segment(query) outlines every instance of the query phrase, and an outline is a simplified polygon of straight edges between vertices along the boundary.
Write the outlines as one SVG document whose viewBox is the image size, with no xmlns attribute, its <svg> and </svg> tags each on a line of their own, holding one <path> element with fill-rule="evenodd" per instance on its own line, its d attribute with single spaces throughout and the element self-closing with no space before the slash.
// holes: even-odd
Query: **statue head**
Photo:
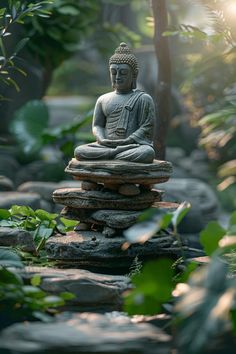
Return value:
<svg viewBox="0 0 236 354">
<path fill-rule="evenodd" d="M 114 55 L 112 55 L 109 61 L 109 65 L 111 77 L 112 84 L 113 88 L 116 88 L 117 84 L 114 77 L 114 73 L 117 68 L 118 68 L 125 73 L 126 71 L 126 85 L 130 85 L 129 89 L 135 89 L 136 87 L 136 82 L 138 74 L 138 63 L 137 59 L 130 49 L 127 45 L 126 43 L 121 43 L 120 45 L 115 51 Z"/>
</svg>

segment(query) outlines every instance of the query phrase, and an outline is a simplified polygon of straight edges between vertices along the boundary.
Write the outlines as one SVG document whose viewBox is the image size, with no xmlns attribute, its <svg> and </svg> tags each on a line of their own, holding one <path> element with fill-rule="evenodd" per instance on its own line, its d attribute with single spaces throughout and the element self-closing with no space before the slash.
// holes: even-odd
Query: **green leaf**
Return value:
<svg viewBox="0 0 236 354">
<path fill-rule="evenodd" d="M 74 227 L 78 225 L 78 221 L 74 220 L 68 219 L 62 217 L 61 216 L 60 221 L 65 225 L 64 232 L 68 231 L 72 231 L 74 228 Z"/>
<path fill-rule="evenodd" d="M 65 15 L 69 15 L 76 16 L 80 13 L 79 9 L 75 8 L 77 7 L 71 6 L 67 5 L 69 6 L 64 6 L 58 7 L 57 11 L 62 14 Z"/>
<path fill-rule="evenodd" d="M 232 213 L 230 217 L 230 221 L 229 222 L 230 226 L 232 226 L 236 225 L 236 211 Z"/>
<path fill-rule="evenodd" d="M 0 44 L 1 54 L 4 55 L 2 56 L 6 58 L 7 57 L 5 47 L 2 39 L 0 36 Z"/>
<path fill-rule="evenodd" d="M 45 304 L 48 306 L 53 307 L 61 306 L 64 305 L 64 301 L 61 297 L 52 295 L 48 296 L 47 296 L 43 299 Z"/>
<path fill-rule="evenodd" d="M 34 234 L 34 238 L 37 243 L 37 240 L 41 239 L 44 238 L 42 239 L 47 239 L 52 235 L 53 231 L 53 229 L 51 228 L 46 227 L 44 224 L 40 224 L 38 228 L 35 230 Z"/>
<path fill-rule="evenodd" d="M 0 16 L 1 18 L 4 14 L 6 10 L 6 8 L 1 8 L 0 11 Z"/>
<path fill-rule="evenodd" d="M 58 214 L 54 213 L 50 213 L 42 209 L 37 209 L 35 212 L 35 214 L 40 220 L 45 221 L 43 220 L 51 221 L 57 218 L 58 216 Z"/>
<path fill-rule="evenodd" d="M 72 300 L 76 298 L 77 297 L 73 294 L 69 292 L 63 292 L 59 294 L 62 299 L 65 300 Z"/>
<path fill-rule="evenodd" d="M 158 312 L 161 308 L 161 304 L 162 304 L 170 300 L 174 286 L 173 278 L 174 272 L 172 265 L 173 265 L 173 261 L 169 259 L 159 259 L 161 260 L 152 261 L 146 264 L 145 265 L 140 273 L 137 274 L 132 277 L 132 282 L 136 288 L 130 292 L 128 296 L 125 297 L 125 305 L 124 309 L 130 314 L 154 314 Z"/>
<path fill-rule="evenodd" d="M 0 220 L 0 226 L 3 227 L 17 227 L 19 223 L 15 221 L 7 220 Z"/>
<path fill-rule="evenodd" d="M 186 214 L 187 214 L 191 207 L 191 204 L 185 201 L 184 202 L 180 204 L 176 211 L 173 212 L 172 223 L 175 229 L 176 229 L 178 225 L 182 220 Z"/>
<path fill-rule="evenodd" d="M 11 216 L 10 212 L 8 210 L 4 209 L 0 209 L 0 220 L 7 219 Z"/>
<path fill-rule="evenodd" d="M 43 131 L 48 124 L 49 118 L 48 111 L 47 107 L 43 101 L 34 100 L 30 101 L 15 113 L 14 118 L 11 123 L 10 130 L 15 136 L 23 152 L 27 155 L 32 155 L 38 153 L 42 145 L 42 140 L 41 135 Z"/>
<path fill-rule="evenodd" d="M 30 216 L 34 217 L 35 215 L 33 209 L 28 206 L 24 206 L 14 205 L 9 210 L 10 214 L 14 216 L 15 215 L 19 215 L 28 217 Z"/>
<path fill-rule="evenodd" d="M 23 263 L 21 261 L 20 257 L 14 252 L 6 248 L 0 248 L 0 265 L 4 267 L 16 267 L 20 268 L 23 267 Z"/>
<path fill-rule="evenodd" d="M 232 321 L 234 334 L 236 335 L 236 309 L 231 310 L 231 313 L 230 313 Z"/>
<path fill-rule="evenodd" d="M 18 42 L 14 49 L 14 51 L 13 55 L 15 56 L 20 52 L 18 51 L 22 50 L 25 45 L 26 45 L 30 38 L 26 37 L 28 38 L 24 38 Z"/>
<path fill-rule="evenodd" d="M 41 283 L 41 279 L 40 275 L 37 274 L 33 276 L 30 281 L 31 285 L 36 287 L 40 285 Z"/>
<path fill-rule="evenodd" d="M 124 235 L 129 243 L 138 243 L 138 242 L 142 243 L 147 241 L 159 231 L 163 229 L 167 228 L 170 223 L 172 218 L 172 214 L 164 213 L 156 208 L 155 213 L 152 209 L 147 212 L 145 212 L 144 216 L 140 217 L 145 220 L 148 216 L 152 217 L 152 219 L 148 221 L 144 221 L 135 224 L 128 229 L 124 231 Z"/>
<path fill-rule="evenodd" d="M 226 230 L 219 225 L 217 221 L 213 221 L 209 223 L 208 223 L 207 227 L 200 233 L 200 241 L 204 249 L 204 250 L 207 255 L 212 255 L 213 252 L 218 248 L 218 244 L 222 237 L 226 234 Z"/>
<path fill-rule="evenodd" d="M 6 79 L 9 84 L 15 87 L 16 91 L 19 92 L 20 90 L 19 86 L 18 85 L 15 80 L 10 77 L 6 77 L 8 78 Z"/>
<path fill-rule="evenodd" d="M 4 283 L 7 284 L 22 285 L 23 283 L 23 282 L 20 276 L 5 268 L 1 268 L 0 266 L 0 286 L 4 284 Z"/>
<path fill-rule="evenodd" d="M 35 286 L 30 285 L 26 285 L 22 287 L 23 293 L 24 291 L 25 295 L 27 295 L 31 297 L 39 298 L 43 298 L 43 297 L 45 294 L 41 289 Z"/>
</svg>

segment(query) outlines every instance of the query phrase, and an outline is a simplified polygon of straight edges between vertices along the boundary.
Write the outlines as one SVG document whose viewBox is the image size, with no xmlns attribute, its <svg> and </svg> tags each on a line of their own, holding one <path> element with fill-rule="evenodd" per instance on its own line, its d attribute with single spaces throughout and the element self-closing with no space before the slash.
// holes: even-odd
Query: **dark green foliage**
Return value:
<svg viewBox="0 0 236 354">
<path fill-rule="evenodd" d="M 176 306 L 176 313 L 179 324 L 177 334 L 177 341 L 181 351 L 191 354 L 200 354 L 206 351 L 212 344 L 212 340 L 216 340 L 227 329 L 230 318 L 234 320 L 235 301 L 236 299 L 236 283 L 235 278 L 229 278 L 227 265 L 222 260 L 214 257 L 209 267 L 198 270 L 192 274 L 188 287 L 183 287 L 182 294 L 180 290 L 181 297 Z"/>
<path fill-rule="evenodd" d="M 48 128 L 49 120 L 49 114 L 47 105 L 42 100 L 34 100 L 28 102 L 16 112 L 10 126 L 10 130 L 15 137 L 19 145 L 19 155 L 21 159 L 34 160 L 38 157 L 43 147 L 49 144 L 53 144 L 60 149 L 60 150 L 67 159 L 74 155 L 74 148 L 79 141 L 83 141 L 87 142 L 95 139 L 88 133 L 84 133 L 79 130 L 92 123 L 92 111 L 90 111 L 84 115 L 75 117 L 73 121 L 54 128 Z"/>
<path fill-rule="evenodd" d="M 44 18 L 34 17 L 25 22 L 25 31 L 29 37 L 34 39 L 27 44 L 33 54 L 38 56 L 43 65 L 47 67 L 49 60 L 51 65 L 54 69 L 59 65 L 76 50 L 78 50 L 80 43 L 84 36 L 93 30 L 92 27 L 96 21 L 99 7 L 99 3 L 95 1 L 59 0 L 54 0 L 47 8 L 50 13 L 50 18 Z"/>
<path fill-rule="evenodd" d="M 136 288 L 125 297 L 125 301 L 124 310 L 128 312 L 130 315 L 137 314 L 142 314 L 151 315 L 160 312 L 162 304 L 170 300 L 173 288 L 174 288 L 173 277 L 173 270 L 172 266 L 173 262 L 168 259 L 163 259 L 159 260 L 150 262 L 143 267 L 141 273 L 135 274 L 132 278 L 132 282 L 135 287 Z"/>
<path fill-rule="evenodd" d="M 19 228 L 27 230 L 33 233 L 34 240 L 36 245 L 36 250 L 38 251 L 42 249 L 47 239 L 55 232 L 64 233 L 73 229 L 78 223 L 77 221 L 71 220 L 66 219 L 62 217 L 55 213 L 50 213 L 44 210 L 40 209 L 34 210 L 27 206 L 20 206 L 14 205 L 7 211 L 4 209 L 0 209 L 0 227 L 6 227 Z"/>
<path fill-rule="evenodd" d="M 74 298 L 72 294 L 67 292 L 59 294 L 58 296 L 50 295 L 41 290 L 38 286 L 40 285 L 40 279 L 38 276 L 32 277 L 30 285 L 25 285 L 21 276 L 20 273 L 9 269 L 6 267 L 24 267 L 16 253 L 8 249 L 0 248 L 0 329 L 14 322 L 36 319 L 39 320 L 48 321 L 52 320 L 51 316 L 45 314 L 51 309 L 59 307 L 65 304 L 65 300 L 70 300 Z"/>
<path fill-rule="evenodd" d="M 8 53 L 6 49 L 6 42 L 7 38 L 11 35 L 12 25 L 21 25 L 25 23 L 29 17 L 37 16 L 46 18 L 51 14 L 44 7 L 52 2 L 49 0 L 35 2 L 35 3 L 27 1 L 10 0 L 5 2 L 5 7 L 0 7 L 0 81 L 6 85 L 10 86 L 14 86 L 17 91 L 21 90 L 20 89 L 16 81 L 11 77 L 15 72 L 20 72 L 23 76 L 27 74 L 20 68 L 18 62 L 18 54 L 23 48 L 27 44 L 29 37 L 27 36 L 19 41 L 15 47 L 12 53 Z M 0 100 L 7 99 L 1 95 L 0 95 Z"/>
<path fill-rule="evenodd" d="M 14 118 L 11 123 L 10 129 L 16 138 L 20 149 L 23 154 L 29 156 L 34 156 L 39 153 L 42 147 L 43 142 L 42 138 L 42 134 L 44 130 L 48 125 L 49 120 L 49 116 L 48 109 L 46 105 L 43 101 L 34 100 L 27 103 L 16 112 Z"/>
<path fill-rule="evenodd" d="M 207 226 L 200 234 L 200 240 L 202 245 L 203 245 L 205 253 L 208 255 L 212 255 L 213 252 L 218 248 L 218 244 L 221 238 L 226 234 L 226 230 L 221 227 L 217 222 L 211 221 Z"/>
<path fill-rule="evenodd" d="M 48 128 L 43 130 L 42 135 L 42 145 L 51 144 L 56 144 L 62 152 L 65 157 L 70 158 L 74 155 L 74 150 L 76 145 L 80 141 L 89 142 L 94 140 L 93 134 L 89 133 L 84 133 L 79 130 L 86 126 L 91 125 L 93 112 L 90 111 L 82 116 L 75 117 L 71 123 L 67 123 L 55 128 L 51 129 Z"/>
</svg>

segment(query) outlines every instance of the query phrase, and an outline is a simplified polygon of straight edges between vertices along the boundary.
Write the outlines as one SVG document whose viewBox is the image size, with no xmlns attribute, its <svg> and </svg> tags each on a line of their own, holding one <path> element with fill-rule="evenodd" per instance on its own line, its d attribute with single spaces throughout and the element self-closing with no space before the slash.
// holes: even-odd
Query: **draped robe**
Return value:
<svg viewBox="0 0 236 354">
<path fill-rule="evenodd" d="M 152 98 L 147 94 L 137 90 L 128 95 L 121 95 L 120 93 L 118 97 L 115 91 L 101 96 L 98 100 L 95 107 L 93 124 L 95 124 L 97 116 L 101 118 L 101 125 L 105 132 L 105 138 L 112 140 L 116 140 L 130 138 L 132 142 L 126 145 L 118 145 L 114 147 L 110 147 L 99 144 L 98 142 L 79 146 L 75 149 L 75 156 L 78 160 L 115 159 L 137 162 L 151 163 L 154 158 L 154 151 L 152 145 L 152 138 L 154 122 L 154 104 Z"/>
</svg>

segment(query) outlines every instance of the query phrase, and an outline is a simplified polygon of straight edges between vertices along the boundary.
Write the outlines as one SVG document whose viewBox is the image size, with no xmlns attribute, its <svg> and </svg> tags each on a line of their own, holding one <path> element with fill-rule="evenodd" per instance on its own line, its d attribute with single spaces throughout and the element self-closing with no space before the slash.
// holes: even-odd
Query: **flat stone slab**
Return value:
<svg viewBox="0 0 236 354">
<path fill-rule="evenodd" d="M 135 211 L 125 210 L 127 211 L 119 210 L 101 210 L 79 209 L 69 207 L 65 207 L 60 214 L 69 219 L 78 220 L 85 223 L 107 226 L 111 228 L 118 229 L 125 229 L 131 226 L 138 221 L 139 217 L 143 214 L 144 211 Z M 180 205 L 175 203 L 170 203 L 156 202 L 154 205 L 155 208 L 164 210 L 162 209 L 173 211 Z"/>
<path fill-rule="evenodd" d="M 10 350 L 10 353 L 28 353 L 35 354 L 39 353 L 52 354 L 84 353 L 88 354 L 92 353 L 109 354 L 127 353 L 148 354 L 171 354 L 171 337 L 158 328 L 148 323 L 135 323 L 127 316 L 108 314 L 82 313 L 84 314 L 67 313 L 67 314 L 59 316 L 57 321 L 50 323 L 35 322 L 15 324 L 3 330 L 0 335 L 0 350 Z"/>
<path fill-rule="evenodd" d="M 28 231 L 16 228 L 2 227 L 0 227 L 0 246 L 3 246 L 10 247 L 8 246 L 17 247 L 23 251 L 28 252 L 34 252 L 36 251 L 32 233 L 28 232 Z"/>
<path fill-rule="evenodd" d="M 41 279 L 40 288 L 46 292 L 56 295 L 62 292 L 70 292 L 74 294 L 75 298 L 69 302 L 69 306 L 76 306 L 76 309 L 87 310 L 92 309 L 121 310 L 122 299 L 121 294 L 127 289 L 132 288 L 128 277 L 116 275 L 104 275 L 90 272 L 86 270 L 76 269 L 60 269 L 29 266 L 19 271 L 25 280 L 32 278 L 36 274 L 40 276 Z"/>
<path fill-rule="evenodd" d="M 56 182 L 35 181 L 29 181 L 24 183 L 19 186 L 18 187 L 17 191 L 23 193 L 36 193 L 42 197 L 44 199 L 50 202 L 52 202 L 52 195 L 53 191 L 59 188 L 64 188 L 71 187 L 76 188 L 80 187 L 81 182 L 72 180 L 70 181 L 62 181 L 58 183 Z"/>
<path fill-rule="evenodd" d="M 161 256 L 169 256 L 175 258 L 181 256 L 181 249 L 173 236 L 164 234 L 153 238 L 142 244 L 132 244 L 127 250 L 121 250 L 126 240 L 121 236 L 117 236 L 113 238 L 105 238 L 102 233 L 93 231 L 80 231 L 78 232 L 72 231 L 63 236 L 61 235 L 50 237 L 45 246 L 46 252 L 50 260 L 57 260 L 59 264 L 74 267 L 83 266 L 92 268 L 96 267 L 101 268 L 117 269 L 122 268 L 128 268 L 132 263 L 135 257 L 141 260 L 147 260 L 157 258 Z"/>
<path fill-rule="evenodd" d="M 161 192 L 156 190 L 148 191 L 142 191 L 139 195 L 130 197 L 128 196 L 124 196 L 116 192 L 107 190 L 105 189 L 100 191 L 94 190 L 89 191 L 78 188 L 64 188 L 58 189 L 53 193 L 53 199 L 55 203 L 62 204 L 70 207 L 77 208 L 93 209 L 132 210 L 141 210 L 149 207 L 156 201 L 161 201 Z"/>
<path fill-rule="evenodd" d="M 167 181 L 170 177 L 172 173 L 172 164 L 167 161 L 154 160 L 151 164 L 128 162 L 120 160 L 80 161 L 73 159 L 69 163 L 69 164 L 64 171 L 72 175 L 73 175 L 75 179 L 82 180 L 87 180 L 100 183 L 117 183 L 121 184 L 125 183 L 144 184 L 162 183 Z"/>
</svg>

